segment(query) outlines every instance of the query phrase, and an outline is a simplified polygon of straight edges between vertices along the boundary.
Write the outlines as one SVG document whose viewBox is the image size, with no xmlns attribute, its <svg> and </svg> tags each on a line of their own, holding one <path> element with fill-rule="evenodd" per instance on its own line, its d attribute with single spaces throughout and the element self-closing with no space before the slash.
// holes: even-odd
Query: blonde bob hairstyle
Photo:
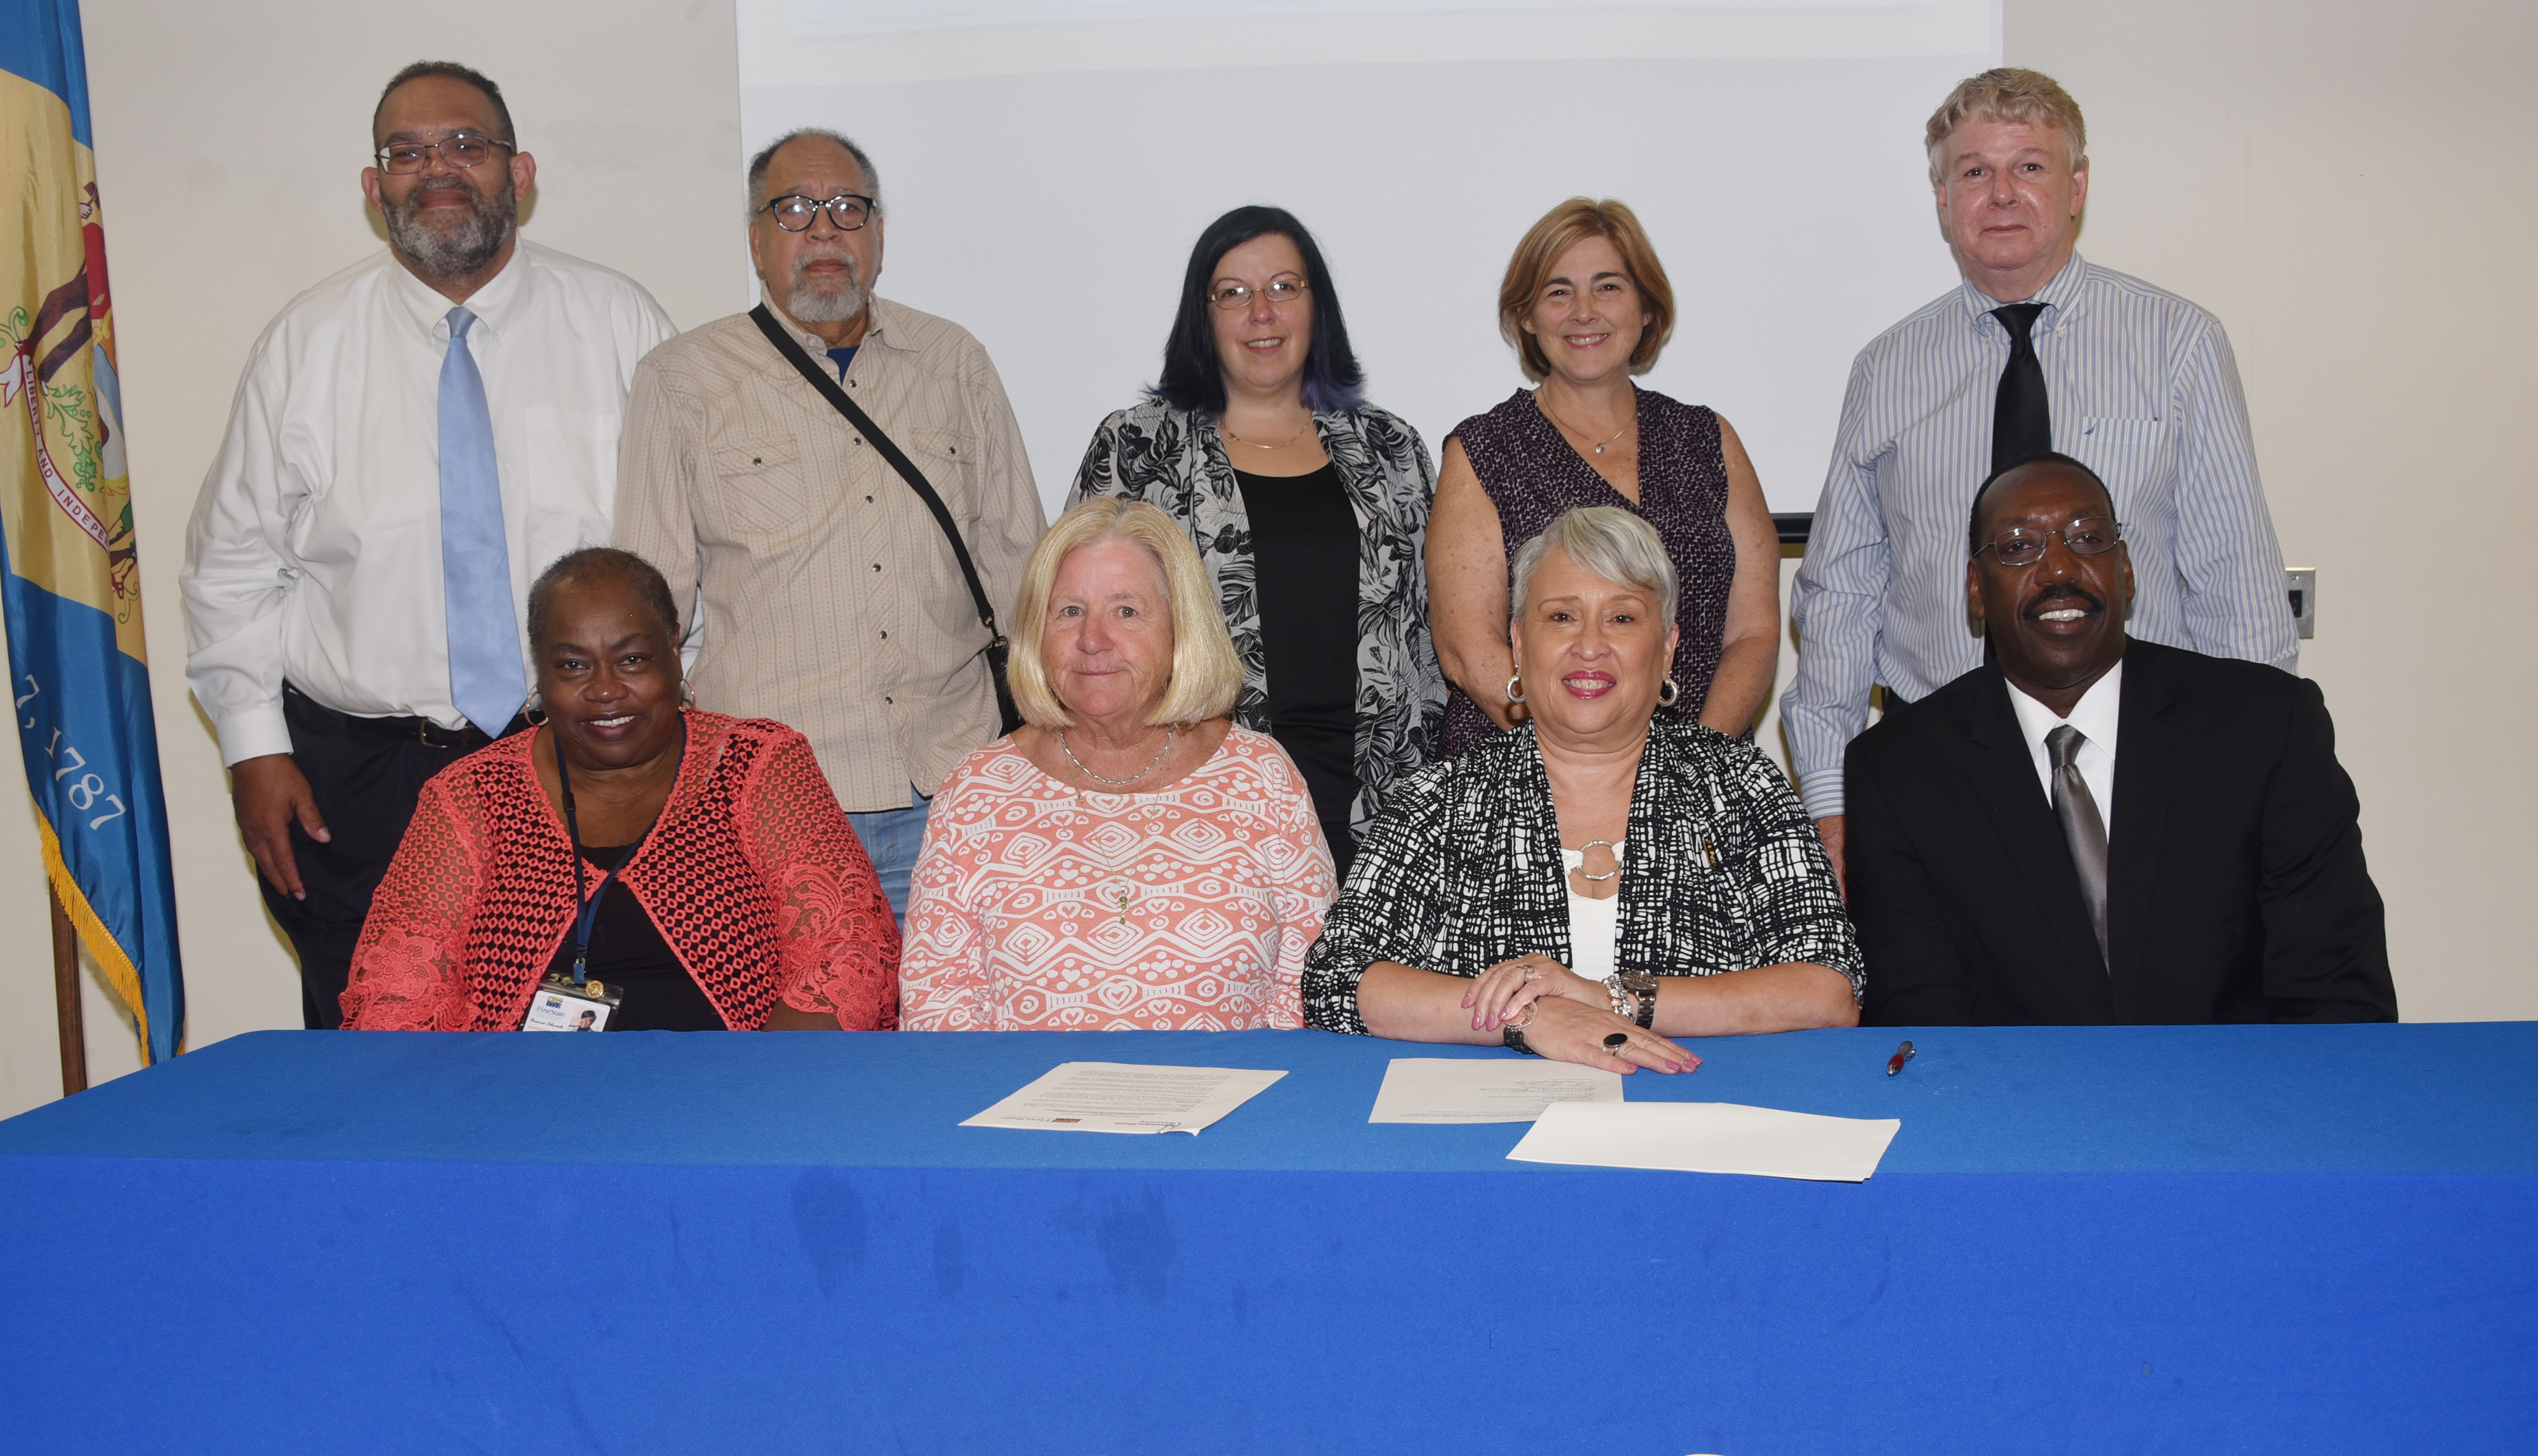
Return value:
<svg viewBox="0 0 2538 1456">
<path fill-rule="evenodd" d="M 2066 139 L 2069 165 L 2075 172 L 2087 165 L 2085 121 L 2078 103 L 2049 76 L 2024 68 L 2004 67 L 1983 72 L 1961 83 L 1925 123 L 1925 139 L 1932 184 L 1941 186 L 1947 171 L 1945 150 L 1956 129 L 1970 117 L 2059 130 Z"/>
<path fill-rule="evenodd" d="M 1050 602 L 1060 565 L 1073 552 L 1110 540 L 1124 540 L 1139 546 L 1156 563 L 1169 602 L 1172 630 L 1172 670 L 1164 696 L 1147 721 L 1152 724 L 1187 724 L 1229 714 L 1243 680 L 1242 669 L 1202 563 L 1180 527 L 1154 504 L 1104 497 L 1083 501 L 1062 514 L 1037 542 L 1028 562 L 1014 616 L 1008 678 L 1017 708 L 1029 723 L 1050 731 L 1076 725 L 1050 685 L 1041 657 Z"/>
<path fill-rule="evenodd" d="M 1521 327 L 1568 249 L 1590 237 L 1601 236 L 1613 242 L 1651 318 L 1629 359 L 1632 374 L 1645 374 L 1668 342 L 1675 319 L 1675 301 L 1669 280 L 1635 213 L 1620 200 L 1573 197 L 1551 210 L 1528 231 L 1513 252 L 1499 297 L 1502 334 L 1516 348 L 1525 377 L 1540 382 L 1552 369 L 1540 340 Z"/>
</svg>

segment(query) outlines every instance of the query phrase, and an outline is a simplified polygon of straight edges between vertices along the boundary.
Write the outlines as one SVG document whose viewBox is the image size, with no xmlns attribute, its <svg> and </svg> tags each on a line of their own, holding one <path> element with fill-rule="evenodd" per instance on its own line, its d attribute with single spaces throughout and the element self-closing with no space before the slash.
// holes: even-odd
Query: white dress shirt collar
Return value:
<svg viewBox="0 0 2538 1456">
<path fill-rule="evenodd" d="M 477 320 L 476 326 L 497 339 L 525 314 L 531 304 L 535 269 L 526 262 L 526 245 L 515 234 L 512 251 L 502 268 L 460 304 L 455 304 L 445 296 L 419 278 L 398 259 L 392 259 L 389 270 L 393 296 L 412 313 L 419 328 L 432 336 L 435 343 L 445 343 L 448 336 L 447 315 L 453 306 L 465 306 Z"/>
<path fill-rule="evenodd" d="M 2120 659 L 2087 690 L 2066 719 L 2004 679 L 2021 732 L 2027 743 L 2048 805 L 2052 797 L 2052 774 L 2046 735 L 2066 722 L 2079 731 L 2084 741 L 2073 760 L 2097 804 L 2102 820 L 2111 838 L 2115 759 L 2123 665 Z"/>
</svg>

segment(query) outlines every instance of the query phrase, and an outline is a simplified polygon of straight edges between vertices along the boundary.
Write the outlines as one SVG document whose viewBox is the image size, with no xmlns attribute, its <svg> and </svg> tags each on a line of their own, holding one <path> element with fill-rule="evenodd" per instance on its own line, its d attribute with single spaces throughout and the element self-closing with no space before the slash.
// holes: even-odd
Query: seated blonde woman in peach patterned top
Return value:
<svg viewBox="0 0 2538 1456">
<path fill-rule="evenodd" d="M 936 796 L 912 883 L 901 975 L 901 1026 L 909 1029 L 1239 1029 L 1302 1026 L 1301 970 L 1337 887 L 1306 785 L 1286 753 L 1269 737 L 1233 727 L 1227 716 L 1243 678 L 1205 570 L 1180 528 L 1153 505 L 1102 498 L 1071 508 L 1040 541 L 1029 563 L 1015 621 L 1011 683 L 1027 727 L 968 756 Z"/>
</svg>

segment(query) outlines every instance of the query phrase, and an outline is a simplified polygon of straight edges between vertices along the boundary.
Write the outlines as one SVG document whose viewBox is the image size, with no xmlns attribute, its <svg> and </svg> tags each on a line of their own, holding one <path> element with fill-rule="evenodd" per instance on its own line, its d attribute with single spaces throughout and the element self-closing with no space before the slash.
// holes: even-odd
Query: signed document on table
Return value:
<svg viewBox="0 0 2538 1456">
<path fill-rule="evenodd" d="M 1493 1059 L 1392 1058 L 1368 1122 L 1371 1123 L 1474 1124 L 1534 1121 L 1552 1102 L 1621 1102 L 1625 1099 L 1621 1075 L 1607 1070 L 1561 1063 Z"/>
<path fill-rule="evenodd" d="M 1864 1181 L 1872 1175 L 1901 1125 L 1898 1119 L 1851 1119 L 1720 1102 L 1563 1103 L 1551 1104 L 1507 1157 L 1511 1159 L 1553 1163 L 1756 1175 L 1823 1181 Z"/>
<path fill-rule="evenodd" d="M 1172 1132 L 1199 1133 L 1286 1075 L 1284 1071 L 1166 1066 L 1097 1062 L 1065 1062 L 960 1126 L 1138 1134 Z"/>
</svg>

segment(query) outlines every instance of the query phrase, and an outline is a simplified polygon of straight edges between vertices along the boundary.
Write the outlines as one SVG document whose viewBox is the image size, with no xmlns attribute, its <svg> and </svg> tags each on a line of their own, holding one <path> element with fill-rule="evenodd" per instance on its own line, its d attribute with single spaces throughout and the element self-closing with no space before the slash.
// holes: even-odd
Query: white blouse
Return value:
<svg viewBox="0 0 2538 1456">
<path fill-rule="evenodd" d="M 1621 898 L 1618 893 L 1618 875 L 1627 843 L 1615 844 L 1616 893 L 1601 899 L 1578 894 L 1567 872 L 1563 884 L 1567 889 L 1571 956 L 1570 969 L 1578 975 L 1597 982 L 1616 974 Z M 1565 872 L 1579 871 L 1583 861 L 1583 850 L 1561 849 Z"/>
</svg>

